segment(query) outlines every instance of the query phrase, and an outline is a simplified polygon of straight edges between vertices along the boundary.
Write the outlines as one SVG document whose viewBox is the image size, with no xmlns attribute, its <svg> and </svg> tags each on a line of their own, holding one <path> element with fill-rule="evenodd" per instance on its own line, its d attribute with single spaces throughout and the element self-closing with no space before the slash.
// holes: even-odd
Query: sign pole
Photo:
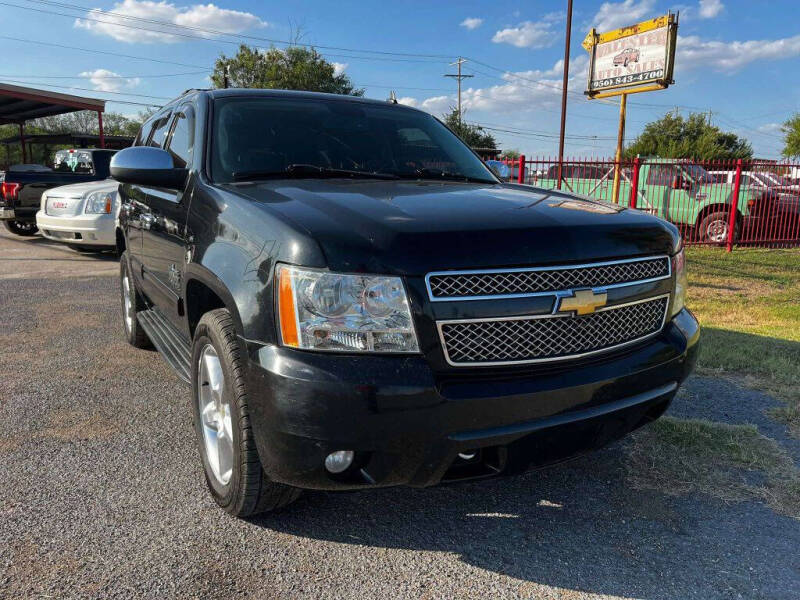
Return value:
<svg viewBox="0 0 800 600">
<path fill-rule="evenodd" d="M 620 113 L 617 144 L 615 159 L 615 169 L 613 187 L 613 202 L 618 204 L 619 196 L 621 166 L 622 154 L 624 139 L 626 112 L 626 105 L 627 93 L 623 92 L 620 96 Z"/>
<path fill-rule="evenodd" d="M 562 175 L 565 135 L 568 85 L 569 79 L 569 60 L 570 48 L 571 28 L 573 1 L 568 0 L 567 10 L 566 33 L 563 72 L 562 87 L 561 110 L 561 117 L 559 141 L 558 168 L 557 190 L 562 188 Z"/>
</svg>

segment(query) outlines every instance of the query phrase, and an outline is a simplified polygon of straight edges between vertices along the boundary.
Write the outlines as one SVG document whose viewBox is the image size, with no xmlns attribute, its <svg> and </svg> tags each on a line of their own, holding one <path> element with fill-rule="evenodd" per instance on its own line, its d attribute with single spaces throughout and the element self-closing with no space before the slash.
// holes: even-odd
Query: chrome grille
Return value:
<svg viewBox="0 0 800 600">
<path fill-rule="evenodd" d="M 586 287 L 611 287 L 670 277 L 670 262 L 667 256 L 608 262 L 585 265 L 502 270 L 430 273 L 426 278 L 430 297 L 434 300 L 457 300 L 503 296 L 516 296 L 533 295 Z"/>
<path fill-rule="evenodd" d="M 664 324 L 669 302 L 669 294 L 641 301 L 608 307 L 586 316 L 572 316 L 550 315 L 479 320 L 443 321 L 437 323 L 448 363 L 457 366 L 509 364 L 537 362 L 579 357 L 632 343 L 659 332 Z"/>
<path fill-rule="evenodd" d="M 45 214 L 52 216 L 75 216 L 79 215 L 82 207 L 82 199 L 80 196 L 76 197 L 57 197 L 47 196 L 45 203 Z"/>
</svg>

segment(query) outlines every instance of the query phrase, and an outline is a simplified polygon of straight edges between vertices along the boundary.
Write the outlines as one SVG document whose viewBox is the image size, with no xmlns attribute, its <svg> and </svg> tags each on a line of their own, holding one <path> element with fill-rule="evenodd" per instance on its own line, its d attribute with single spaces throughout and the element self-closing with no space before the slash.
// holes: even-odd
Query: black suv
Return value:
<svg viewBox="0 0 800 600">
<path fill-rule="evenodd" d="M 680 238 L 674 225 L 642 213 L 549 190 L 502 183 L 461 140 L 430 114 L 393 103 L 314 93 L 233 89 L 187 92 L 147 121 L 133 146 L 116 154 L 110 166 L 123 202 L 118 237 L 125 333 L 133 346 L 153 344 L 191 387 L 195 428 L 208 485 L 218 505 L 238 516 L 277 508 L 296 498 L 301 488 L 337 490 L 397 485 L 427 486 L 442 482 L 514 473 L 569 458 L 611 442 L 662 414 L 693 366 L 699 335 L 698 323 L 684 305 L 686 278 Z"/>
</svg>

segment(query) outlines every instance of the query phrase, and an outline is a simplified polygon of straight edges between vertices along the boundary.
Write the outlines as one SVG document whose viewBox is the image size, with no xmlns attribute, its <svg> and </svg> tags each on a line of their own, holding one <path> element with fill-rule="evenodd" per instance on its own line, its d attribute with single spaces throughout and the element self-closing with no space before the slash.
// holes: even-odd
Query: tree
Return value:
<svg viewBox="0 0 800 600">
<path fill-rule="evenodd" d="M 747 140 L 710 124 L 704 113 L 692 113 L 685 120 L 680 114 L 668 113 L 662 118 L 647 124 L 641 134 L 624 151 L 625 157 L 633 157 L 637 155 L 670 158 L 686 158 L 706 160 L 719 159 L 750 159 L 753 154 L 752 146 Z"/>
<path fill-rule="evenodd" d="M 78 111 L 74 112 L 35 119 L 25 128 L 31 133 L 66 133 L 99 134 L 99 127 L 97 113 L 92 111 Z M 113 112 L 103 112 L 104 133 L 108 135 L 120 135 L 135 136 L 145 120 L 151 116 L 154 111 L 147 110 L 138 112 L 137 117 L 131 117 Z"/>
<path fill-rule="evenodd" d="M 241 45 L 235 56 L 229 57 L 223 54 L 217 59 L 211 79 L 215 88 L 223 88 L 227 77 L 228 87 L 236 87 L 302 90 L 360 96 L 364 94 L 364 89 L 356 89 L 346 74 L 342 73 L 337 74 L 335 65 L 329 62 L 313 48 L 291 46 L 283 50 L 273 47 L 266 51 Z"/>
<path fill-rule="evenodd" d="M 485 149 L 497 149 L 496 142 L 493 136 L 485 131 L 479 125 L 471 124 L 463 120 L 463 116 L 459 118 L 458 110 L 454 108 L 447 114 L 443 116 L 445 124 L 463 140 L 468 145 L 474 149 L 478 148 Z"/>
<path fill-rule="evenodd" d="M 800 156 L 800 113 L 796 113 L 791 117 L 782 125 L 781 130 L 784 134 L 784 147 L 782 151 L 783 156 L 789 158 L 795 158 Z"/>
<path fill-rule="evenodd" d="M 511 159 L 519 159 L 521 155 L 521 154 L 520 150 L 516 149 L 507 149 L 509 150 L 504 150 L 502 155 L 504 158 Z"/>
</svg>

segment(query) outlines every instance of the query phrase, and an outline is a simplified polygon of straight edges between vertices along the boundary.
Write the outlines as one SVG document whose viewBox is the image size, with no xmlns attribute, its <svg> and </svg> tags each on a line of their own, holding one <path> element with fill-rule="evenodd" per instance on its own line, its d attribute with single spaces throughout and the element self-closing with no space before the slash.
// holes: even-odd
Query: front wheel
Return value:
<svg viewBox="0 0 800 600">
<path fill-rule="evenodd" d="M 725 244 L 728 240 L 730 224 L 730 215 L 725 212 L 715 212 L 707 214 L 700 222 L 699 227 L 699 233 L 702 241 L 710 242 L 716 244 Z M 734 233 L 734 240 L 738 232 L 736 227 Z"/>
<path fill-rule="evenodd" d="M 192 346 L 192 378 L 194 423 L 207 485 L 216 503 L 232 516 L 244 517 L 277 509 L 294 501 L 301 494 L 299 489 L 269 480 L 262 467 L 255 444 L 249 414 L 249 396 L 244 375 L 246 355 L 237 336 L 230 313 L 224 309 L 216 309 L 205 314 L 197 325 Z"/>
<path fill-rule="evenodd" d="M 123 253 L 120 259 L 120 286 L 123 322 L 125 335 L 128 343 L 137 348 L 144 349 L 151 347 L 151 343 L 137 318 L 137 313 L 146 309 L 146 304 L 136 288 L 129 270 L 127 253 Z"/>
<path fill-rule="evenodd" d="M 20 236 L 33 236 L 38 232 L 38 228 L 35 222 L 28 221 L 8 220 L 4 220 L 3 223 L 4 227 L 10 232 Z"/>
</svg>

